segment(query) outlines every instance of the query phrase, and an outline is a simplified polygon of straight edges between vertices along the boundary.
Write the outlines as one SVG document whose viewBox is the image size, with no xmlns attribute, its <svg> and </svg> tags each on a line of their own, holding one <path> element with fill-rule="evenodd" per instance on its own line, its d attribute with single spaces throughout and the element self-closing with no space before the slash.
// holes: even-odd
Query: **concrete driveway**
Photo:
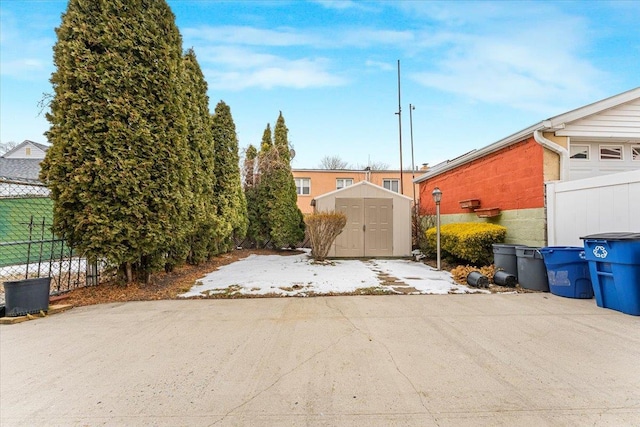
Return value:
<svg viewBox="0 0 640 427">
<path fill-rule="evenodd" d="M 4 426 L 46 425 L 269 426 L 514 426 L 640 426 L 640 318 L 597 307 L 594 300 L 575 300 L 539 293 L 499 295 L 380 296 L 135 302 L 76 308 L 64 313 L 19 324 L 0 326 L 0 424 Z"/>
</svg>

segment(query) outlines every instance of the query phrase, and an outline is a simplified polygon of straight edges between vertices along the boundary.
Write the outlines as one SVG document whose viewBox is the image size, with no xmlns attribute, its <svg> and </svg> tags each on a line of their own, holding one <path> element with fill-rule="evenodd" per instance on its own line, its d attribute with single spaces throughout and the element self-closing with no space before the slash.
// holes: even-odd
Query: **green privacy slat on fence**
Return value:
<svg viewBox="0 0 640 427">
<path fill-rule="evenodd" d="M 0 177 L 0 283 L 28 278 L 51 277 L 51 291 L 55 293 L 65 292 L 78 287 L 97 284 L 108 276 L 101 275 L 106 265 L 101 261 L 91 265 L 90 271 L 86 259 L 72 251 L 63 240 L 53 235 L 51 231 L 53 216 L 53 203 L 49 196 L 49 190 L 41 183 L 37 181 Z"/>
<path fill-rule="evenodd" d="M 44 219 L 46 223 L 50 226 L 52 222 L 53 212 L 53 205 L 51 199 L 47 197 L 19 197 L 15 198 L 0 198 L 0 241 L 5 242 L 23 240 L 28 240 L 29 236 L 29 227 L 30 217 L 34 216 L 34 222 L 40 222 Z M 51 236 L 50 231 L 47 236 Z"/>
<path fill-rule="evenodd" d="M 14 198 L 0 198 L 0 266 L 23 264 L 30 262 L 54 259 L 58 259 L 62 256 L 69 255 L 68 250 L 65 251 L 60 242 L 55 242 L 51 232 L 52 214 L 52 201 L 49 197 L 23 196 Z"/>
</svg>

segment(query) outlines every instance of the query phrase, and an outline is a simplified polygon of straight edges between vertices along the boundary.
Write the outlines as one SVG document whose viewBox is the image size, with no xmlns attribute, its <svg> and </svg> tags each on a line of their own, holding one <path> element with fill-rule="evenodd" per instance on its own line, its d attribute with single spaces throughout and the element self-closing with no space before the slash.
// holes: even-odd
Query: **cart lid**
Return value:
<svg viewBox="0 0 640 427">
<path fill-rule="evenodd" d="M 629 240 L 640 240 L 640 233 L 636 232 L 611 232 L 607 233 L 602 233 L 594 234 L 582 237 L 579 239 L 588 240 L 610 240 L 614 241 Z"/>
</svg>

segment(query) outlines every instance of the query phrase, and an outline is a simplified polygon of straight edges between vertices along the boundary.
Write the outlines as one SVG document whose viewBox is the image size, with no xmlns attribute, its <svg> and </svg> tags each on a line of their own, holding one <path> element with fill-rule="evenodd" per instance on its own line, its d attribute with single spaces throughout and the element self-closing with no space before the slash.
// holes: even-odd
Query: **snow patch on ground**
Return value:
<svg viewBox="0 0 640 427">
<path fill-rule="evenodd" d="M 349 293 L 366 288 L 372 288 L 397 292 L 387 279 L 392 277 L 401 282 L 397 286 L 412 287 L 417 291 L 410 293 L 429 294 L 463 293 L 484 292 L 479 290 L 456 284 L 448 272 L 438 271 L 422 263 L 406 260 L 335 260 L 320 264 L 314 262 L 307 252 L 299 255 L 253 255 L 228 265 L 224 266 L 200 279 L 188 292 L 180 295 L 182 297 L 194 297 L 212 294 L 237 293 L 245 295 L 265 295 L 298 296 Z"/>
<path fill-rule="evenodd" d="M 421 294 L 473 293 L 478 292 L 479 290 L 460 285 L 455 282 L 449 272 L 436 270 L 422 263 L 408 260 L 372 260 L 370 262 L 385 273 L 398 279 L 402 282 L 416 289 Z"/>
</svg>

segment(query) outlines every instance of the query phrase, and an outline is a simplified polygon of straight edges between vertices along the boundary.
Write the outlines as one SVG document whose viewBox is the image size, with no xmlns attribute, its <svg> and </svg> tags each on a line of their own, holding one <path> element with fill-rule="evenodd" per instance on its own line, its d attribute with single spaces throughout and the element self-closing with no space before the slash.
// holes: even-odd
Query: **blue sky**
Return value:
<svg viewBox="0 0 640 427">
<path fill-rule="evenodd" d="M 640 1 L 487 2 L 385 1 L 213 1 L 169 0 L 186 49 L 193 46 L 208 83 L 212 111 L 221 98 L 231 107 L 242 149 L 250 144 L 259 145 L 266 123 L 273 124 L 282 110 L 296 154 L 292 164 L 295 168 L 315 168 L 324 155 L 337 155 L 354 166 L 380 161 L 395 169 L 400 165 L 398 119 L 397 60 L 401 65 L 403 167 L 411 166 L 409 103 L 413 104 L 413 132 L 415 164 L 434 164 L 491 143 L 545 119 L 616 94 L 640 86 Z M 43 93 L 51 93 L 52 47 L 67 1 L 0 0 L 0 142 L 31 140 L 44 143 L 48 124 L 39 106 Z"/>
</svg>

